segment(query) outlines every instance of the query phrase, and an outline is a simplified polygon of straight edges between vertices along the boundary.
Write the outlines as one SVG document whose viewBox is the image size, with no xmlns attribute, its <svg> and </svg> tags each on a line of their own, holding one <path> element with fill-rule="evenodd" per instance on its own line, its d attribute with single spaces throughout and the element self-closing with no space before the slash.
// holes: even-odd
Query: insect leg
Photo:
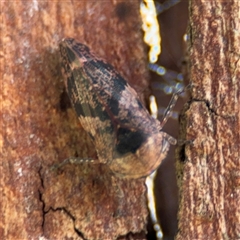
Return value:
<svg viewBox="0 0 240 240">
<path fill-rule="evenodd" d="M 71 157 L 67 159 L 66 158 L 63 162 L 56 164 L 54 164 L 51 168 L 51 170 L 56 170 L 63 167 L 64 166 L 68 164 L 79 164 L 86 163 L 97 164 L 100 162 L 96 159 L 88 158 L 83 158 Z"/>
<path fill-rule="evenodd" d="M 172 111 L 172 110 L 176 104 L 177 101 L 180 95 L 184 92 L 189 89 L 190 85 L 189 85 L 184 88 L 179 89 L 178 91 L 174 93 L 166 110 L 164 114 L 161 122 L 160 123 L 160 129 L 162 129 L 164 125 L 165 125 L 169 118 Z"/>
</svg>

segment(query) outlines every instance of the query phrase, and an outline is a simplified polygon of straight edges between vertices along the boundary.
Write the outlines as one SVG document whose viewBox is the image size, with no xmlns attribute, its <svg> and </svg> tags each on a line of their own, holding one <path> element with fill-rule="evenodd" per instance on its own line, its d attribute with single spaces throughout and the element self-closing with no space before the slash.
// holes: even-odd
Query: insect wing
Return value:
<svg viewBox="0 0 240 240">
<path fill-rule="evenodd" d="M 60 49 L 62 58 L 63 72 L 65 76 L 65 83 L 68 94 L 74 108 L 80 121 L 82 126 L 88 133 L 92 139 L 95 145 L 99 158 L 100 162 L 105 162 L 112 159 L 112 155 L 114 140 L 113 128 L 113 124 L 111 119 L 106 111 L 105 107 L 100 100 L 100 96 L 96 89 L 94 88 L 93 83 L 91 78 L 86 71 L 86 65 L 91 68 L 91 64 L 86 59 L 88 48 L 84 45 L 80 44 L 85 48 L 80 49 L 76 49 L 71 48 L 76 45 L 75 41 L 71 39 L 71 42 L 63 41 L 60 45 Z M 79 56 L 80 52 L 82 54 Z"/>
</svg>

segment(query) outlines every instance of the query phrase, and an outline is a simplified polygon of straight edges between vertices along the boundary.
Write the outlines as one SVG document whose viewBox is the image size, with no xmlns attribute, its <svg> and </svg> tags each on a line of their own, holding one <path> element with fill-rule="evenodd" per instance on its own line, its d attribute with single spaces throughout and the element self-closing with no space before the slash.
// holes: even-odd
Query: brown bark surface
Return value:
<svg viewBox="0 0 240 240">
<path fill-rule="evenodd" d="M 1 104 L 1 147 L 2 151 L 1 172 L 1 203 L 0 239 L 36 239 L 42 237 L 49 239 L 61 239 L 65 238 L 84 239 L 112 239 L 131 233 L 144 233 L 147 214 L 144 179 L 136 180 L 124 180 L 118 179 L 111 175 L 107 166 L 86 164 L 76 165 L 66 165 L 58 171 L 49 171 L 52 165 L 58 163 L 71 156 L 88 157 L 96 157 L 96 153 L 90 139 L 81 127 L 65 93 L 63 81 L 60 70 L 58 43 L 63 37 L 72 37 L 87 45 L 97 54 L 103 57 L 114 65 L 127 80 L 141 91 L 147 88 L 146 60 L 142 42 L 141 27 L 141 21 L 139 15 L 139 2 L 134 0 L 125 2 L 113 0 L 104 1 L 9 1 L 1 2 L 1 58 L 0 62 L 2 99 Z"/>
<path fill-rule="evenodd" d="M 184 146 L 179 149 L 180 157 L 178 164 L 180 190 L 179 231 L 176 239 L 240 239 L 240 233 L 240 136 L 240 95 L 239 84 L 240 74 L 240 63 L 239 59 L 240 47 L 240 20 L 239 16 L 240 6 L 240 1 L 207 1 L 195 0 L 190 3 L 190 48 L 189 59 L 190 65 L 191 99 L 181 118 L 181 140 L 185 140 Z"/>
</svg>

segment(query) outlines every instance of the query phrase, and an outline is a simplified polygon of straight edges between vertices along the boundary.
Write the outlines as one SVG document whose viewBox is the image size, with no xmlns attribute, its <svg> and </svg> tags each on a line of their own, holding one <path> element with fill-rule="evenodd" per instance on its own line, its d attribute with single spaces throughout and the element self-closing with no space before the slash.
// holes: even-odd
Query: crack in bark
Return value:
<svg viewBox="0 0 240 240">
<path fill-rule="evenodd" d="M 205 104 L 210 113 L 214 114 L 214 115 L 224 118 L 224 117 L 218 114 L 214 109 L 210 107 L 210 102 L 207 100 L 203 99 L 199 99 L 193 98 L 195 99 L 192 99 L 190 104 L 194 102 L 201 102 Z"/>
<path fill-rule="evenodd" d="M 77 234 L 79 236 L 84 240 L 87 240 L 84 236 L 82 232 L 78 230 L 75 226 L 75 218 L 67 209 L 63 207 L 59 207 L 55 209 L 54 208 L 50 206 L 50 207 L 46 212 L 44 209 L 46 205 L 43 199 L 43 194 L 41 188 L 44 189 L 44 182 L 43 178 L 41 174 L 42 166 L 41 166 L 38 171 L 39 179 L 40 177 L 41 186 L 39 190 L 38 188 L 39 198 L 40 202 L 42 202 L 42 210 L 43 216 L 42 225 L 42 229 L 44 228 L 45 218 L 46 214 L 47 214 L 51 211 L 55 212 L 59 211 L 63 211 L 68 217 L 70 217 L 73 222 L 74 228 L 74 230 Z"/>
<path fill-rule="evenodd" d="M 59 211 L 61 212 L 63 211 L 72 221 L 74 226 L 74 230 L 83 240 L 87 240 L 87 238 L 85 238 L 82 232 L 78 230 L 75 226 L 75 220 L 76 220 L 74 216 L 64 207 L 58 207 L 55 209 L 52 207 L 50 207 L 48 211 L 45 214 L 49 213 L 51 211 L 55 212 Z"/>
<path fill-rule="evenodd" d="M 43 192 L 42 194 L 41 188 L 44 189 L 44 183 L 41 173 L 42 167 L 41 165 L 38 171 L 38 173 L 40 180 L 41 186 L 39 190 L 38 188 L 39 198 L 39 199 L 42 204 L 42 214 L 43 212 L 42 217 L 43 215 L 42 220 L 42 228 L 43 230 L 45 219 L 45 210 L 44 212 L 45 205 L 45 201 L 44 203 L 42 196 L 43 196 Z"/>
</svg>

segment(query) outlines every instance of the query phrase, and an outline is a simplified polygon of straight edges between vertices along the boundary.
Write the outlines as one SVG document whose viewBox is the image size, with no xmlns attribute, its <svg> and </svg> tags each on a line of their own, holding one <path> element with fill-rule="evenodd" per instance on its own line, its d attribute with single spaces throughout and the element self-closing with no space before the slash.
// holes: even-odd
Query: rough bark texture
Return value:
<svg viewBox="0 0 240 240">
<path fill-rule="evenodd" d="M 240 50 L 240 20 L 239 16 L 240 6 L 240 1 L 205 1 L 195 0 L 190 3 L 190 77 L 192 85 L 191 90 L 191 100 L 184 112 L 181 119 L 181 140 L 185 140 L 185 145 L 178 150 L 181 155 L 178 163 L 180 190 L 179 231 L 176 239 L 240 239 L 240 156 L 239 151 L 240 141 L 239 137 L 240 127 L 240 92 L 239 88 L 240 70 L 239 54 Z"/>
<path fill-rule="evenodd" d="M 2 80 L 1 123 L 1 146 L 2 150 L 1 177 L 1 218 L 0 239 L 35 239 L 42 237 L 49 239 L 61 239 L 65 238 L 84 239 L 113 239 L 125 235 L 130 232 L 144 234 L 147 214 L 144 179 L 130 181 L 117 179 L 110 174 L 107 166 L 86 164 L 78 165 L 67 165 L 58 171 L 49 171 L 52 165 L 61 162 L 68 157 L 76 155 L 80 157 L 97 157 L 90 139 L 81 127 L 66 95 L 60 70 L 58 43 L 63 37 L 73 37 L 86 44 L 98 54 L 114 65 L 132 85 L 143 91 L 147 86 L 146 67 L 141 32 L 141 22 L 139 16 L 139 2 L 134 0 L 125 2 L 113 0 L 105 1 L 11 1 L 1 2 L 1 58 L 0 67 Z"/>
</svg>

